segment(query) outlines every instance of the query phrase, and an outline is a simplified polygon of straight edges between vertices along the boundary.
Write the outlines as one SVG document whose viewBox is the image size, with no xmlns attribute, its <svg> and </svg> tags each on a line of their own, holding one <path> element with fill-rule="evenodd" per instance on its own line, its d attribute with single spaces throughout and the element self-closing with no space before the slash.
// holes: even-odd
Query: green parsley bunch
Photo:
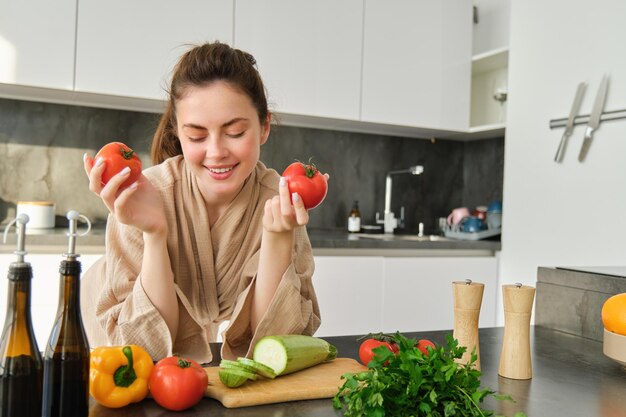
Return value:
<svg viewBox="0 0 626 417">
<path fill-rule="evenodd" d="M 338 409 L 345 409 L 345 417 L 381 417 L 385 416 L 402 417 L 494 416 L 493 411 L 481 409 L 480 405 L 486 397 L 492 395 L 498 399 L 512 400 L 510 396 L 495 395 L 494 391 L 480 388 L 480 372 L 473 367 L 478 357 L 474 351 L 468 364 L 459 364 L 454 360 L 461 358 L 467 348 L 458 346 L 458 341 L 450 335 L 446 336 L 446 346 L 442 345 L 435 348 L 428 348 L 429 355 L 423 354 L 416 346 L 416 340 L 406 338 L 398 332 L 392 337 L 400 349 L 396 355 L 383 346 L 374 349 L 375 356 L 368 365 L 368 370 L 363 372 L 343 375 L 344 383 L 333 399 L 333 406 Z M 513 417 L 523 417 L 524 413 L 518 413 Z"/>
</svg>

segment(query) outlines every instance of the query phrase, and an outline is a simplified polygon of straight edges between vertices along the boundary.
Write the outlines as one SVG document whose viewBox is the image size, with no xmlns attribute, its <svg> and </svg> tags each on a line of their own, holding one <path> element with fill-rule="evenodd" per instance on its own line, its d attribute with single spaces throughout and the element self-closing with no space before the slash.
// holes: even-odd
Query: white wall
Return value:
<svg viewBox="0 0 626 417">
<path fill-rule="evenodd" d="M 611 75 L 605 110 L 626 109 L 626 56 L 624 44 L 626 37 L 626 2 L 619 0 L 600 0 L 592 2 L 585 0 L 512 0 L 511 23 L 509 69 L 509 95 L 505 149 L 502 250 L 499 271 L 499 284 L 519 282 L 535 286 L 537 266 L 611 266 L 626 265 L 626 120 L 605 122 L 599 129 L 585 161 L 581 164 L 577 159 L 585 128 L 581 125 L 575 128 L 562 164 L 556 164 L 553 160 L 563 129 L 549 130 L 549 119 L 567 117 L 578 82 L 586 81 L 588 85 L 580 113 L 589 115 L 602 74 Z M 499 299 L 498 310 L 502 315 L 502 303 Z M 499 324 L 504 323 L 500 315 Z"/>
</svg>

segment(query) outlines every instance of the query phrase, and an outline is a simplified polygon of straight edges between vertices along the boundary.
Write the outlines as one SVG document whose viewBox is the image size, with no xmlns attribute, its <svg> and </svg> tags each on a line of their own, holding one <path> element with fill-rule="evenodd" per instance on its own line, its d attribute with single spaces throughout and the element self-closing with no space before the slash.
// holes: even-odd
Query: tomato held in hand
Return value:
<svg viewBox="0 0 626 417">
<path fill-rule="evenodd" d="M 428 355 L 429 353 L 427 348 L 429 347 L 433 349 L 435 349 L 435 344 L 431 341 L 427 339 L 420 339 L 417 344 L 416 346 L 424 355 Z"/>
<path fill-rule="evenodd" d="M 312 209 L 318 206 L 324 199 L 327 193 L 328 187 L 327 181 L 325 176 L 319 172 L 315 165 L 311 163 L 307 164 L 300 162 L 294 162 L 286 168 L 282 175 L 287 180 L 289 187 L 291 193 L 297 192 L 302 199 L 306 209 Z"/>
<path fill-rule="evenodd" d="M 111 142 L 102 147 L 96 155 L 95 159 L 101 157 L 105 162 L 105 167 L 101 177 L 102 184 L 106 185 L 112 177 L 119 173 L 123 169 L 128 166 L 130 169 L 130 173 L 127 179 L 121 184 L 120 189 L 124 189 L 136 181 L 140 176 L 142 169 L 141 161 L 135 152 L 126 145 L 120 142 Z"/>
<path fill-rule="evenodd" d="M 379 340 L 372 338 L 368 338 L 361 343 L 359 350 L 359 357 L 362 362 L 366 367 L 376 354 L 372 350 L 380 346 L 384 346 L 390 351 L 394 353 L 398 352 L 398 346 L 389 342 Z"/>
<path fill-rule="evenodd" d="M 155 401 L 161 406 L 172 411 L 177 411 L 184 410 L 193 406 L 199 402 L 204 395 L 208 382 L 208 376 L 202 367 L 196 361 L 175 356 L 161 359 L 154 367 L 150 376 L 149 385 L 151 394 Z"/>
</svg>

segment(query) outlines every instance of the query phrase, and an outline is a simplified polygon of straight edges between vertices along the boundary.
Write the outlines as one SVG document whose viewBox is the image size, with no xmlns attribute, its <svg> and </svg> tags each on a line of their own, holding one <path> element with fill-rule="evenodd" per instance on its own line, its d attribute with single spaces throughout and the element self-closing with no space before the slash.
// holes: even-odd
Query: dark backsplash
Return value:
<svg viewBox="0 0 626 417">
<path fill-rule="evenodd" d="M 348 214 L 354 200 L 358 200 L 364 224 L 374 224 L 376 211 L 382 214 L 384 207 L 385 179 L 387 171 L 405 169 L 413 165 L 424 165 L 424 173 L 418 176 L 403 174 L 393 176 L 392 209 L 399 217 L 401 205 L 405 208 L 406 229 L 415 231 L 419 222 L 424 222 L 427 232 L 435 231 L 436 219 L 447 215 L 452 208 L 463 206 L 473 207 L 502 199 L 504 144 L 503 138 L 466 142 L 439 140 L 434 141 L 274 125 L 268 141 L 261 149 L 261 161 L 280 172 L 294 160 L 306 161 L 311 157 L 320 170 L 330 175 L 329 192 L 324 203 L 311 211 L 310 228 L 346 228 Z M 137 150 L 145 166 L 149 165 L 149 145 L 160 115 L 145 113 L 0 99 L 0 221 L 12 213 L 6 209 L 21 200 L 53 200 L 57 202 L 57 215 L 73 208 L 95 218 L 105 218 L 106 210 L 98 199 L 88 191 L 81 158 L 85 150 L 92 154 L 104 144 L 114 140 L 124 141 Z"/>
</svg>

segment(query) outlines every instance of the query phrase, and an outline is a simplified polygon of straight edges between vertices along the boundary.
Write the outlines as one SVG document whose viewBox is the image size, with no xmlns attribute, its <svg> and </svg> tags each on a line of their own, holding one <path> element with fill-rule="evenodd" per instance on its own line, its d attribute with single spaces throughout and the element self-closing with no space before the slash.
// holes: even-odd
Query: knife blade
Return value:
<svg viewBox="0 0 626 417">
<path fill-rule="evenodd" d="M 574 120 L 579 111 L 583 96 L 586 88 L 586 82 L 582 82 L 578 84 L 575 96 L 566 125 L 565 129 L 555 156 L 555 162 L 561 162 L 563 158 L 566 149 L 567 141 L 573 130 L 574 124 Z"/>
<path fill-rule="evenodd" d="M 604 108 L 608 87 L 608 76 L 604 75 L 598 90 L 592 111 L 585 131 L 583 144 L 580 150 L 578 161 L 583 162 L 589 150 L 595 130 L 599 127 L 601 116 Z"/>
</svg>

